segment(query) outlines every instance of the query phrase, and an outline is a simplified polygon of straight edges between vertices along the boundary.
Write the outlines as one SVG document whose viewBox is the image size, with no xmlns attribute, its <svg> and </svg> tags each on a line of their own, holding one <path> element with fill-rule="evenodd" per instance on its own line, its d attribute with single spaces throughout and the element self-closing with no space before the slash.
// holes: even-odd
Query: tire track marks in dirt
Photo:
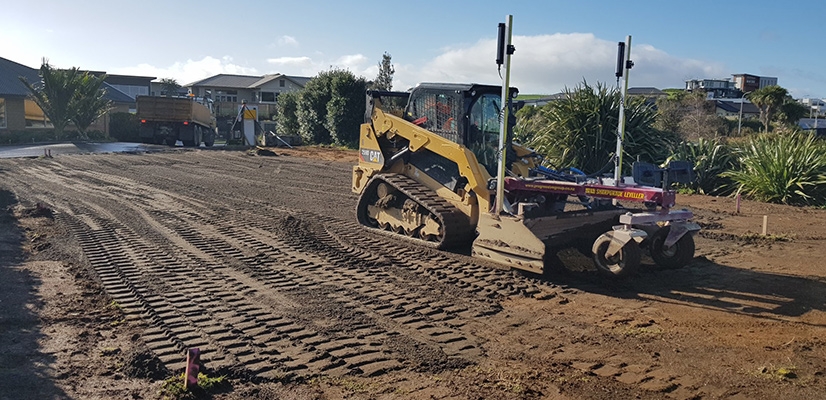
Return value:
<svg viewBox="0 0 826 400">
<path fill-rule="evenodd" d="M 342 255 L 330 262 L 313 258 L 306 244 L 287 252 L 259 241 L 248 241 L 244 232 L 214 220 L 218 228 L 206 237 L 192 227 L 204 226 L 199 220 L 210 211 L 203 209 L 195 213 L 156 210 L 151 205 L 155 195 L 147 193 L 132 197 L 126 207 L 132 209 L 134 221 L 100 211 L 116 207 L 117 191 L 133 185 L 124 185 L 125 178 L 93 177 L 93 172 L 61 177 L 79 197 L 83 192 L 88 198 L 70 207 L 64 218 L 76 234 L 107 290 L 124 308 L 130 317 L 140 314 L 142 321 L 148 324 L 146 339 L 148 345 L 165 363 L 172 364 L 185 347 L 205 347 L 204 358 L 219 365 L 248 365 L 259 376 L 267 363 L 289 372 L 302 369 L 312 376 L 341 366 L 339 373 L 373 374 L 400 367 L 405 349 L 420 348 L 422 342 L 436 352 L 445 352 L 448 358 L 472 358 L 481 354 L 478 345 L 459 329 L 464 323 L 456 323 L 448 310 L 435 308 L 437 292 L 429 298 L 403 288 L 405 282 L 395 285 L 383 281 L 384 275 L 372 276 L 369 268 L 351 269 L 364 260 L 353 261 Z M 353 320 L 362 322 L 343 330 L 349 335 L 337 337 L 322 336 L 300 320 L 271 324 L 255 316 L 276 315 L 283 321 L 283 310 L 263 309 L 250 301 L 230 297 L 238 293 L 260 301 L 262 288 L 242 284 L 227 273 L 221 274 L 227 267 L 214 267 L 223 263 L 248 266 L 247 271 L 271 271 L 278 267 L 294 274 L 286 288 L 271 289 L 306 301 L 309 293 L 322 293 L 326 298 L 322 305 L 328 313 L 340 309 L 358 310 Z M 248 348 L 264 347 L 255 355 L 261 355 L 274 346 L 255 337 L 255 328 L 260 328 L 260 336 L 280 332 L 295 349 L 276 348 L 273 353 L 293 356 L 255 358 Z M 248 309 L 252 316 L 209 312 L 229 304 L 234 309 Z M 246 256 L 244 250 L 257 247 L 270 252 L 267 258 Z M 265 281 L 276 288 L 279 281 L 259 275 L 247 282 Z M 36 174 L 52 182 L 57 181 L 42 170 Z M 197 287 L 207 297 L 182 288 Z M 225 333 L 238 338 L 222 344 Z M 316 286 L 330 286 L 328 291 L 316 291 Z M 218 235 L 222 229 L 233 243 Z M 380 329 L 382 325 L 391 325 L 396 330 Z M 219 303 L 209 302 L 216 296 L 222 299 Z M 253 340 L 243 344 L 245 337 Z M 215 321 L 225 321 L 223 327 Z M 70 215 L 86 217 L 74 219 Z"/>
<path fill-rule="evenodd" d="M 205 195 L 197 162 L 175 160 L 183 155 L 164 155 L 170 168 L 165 175 L 124 168 L 127 162 L 98 167 L 91 156 L 66 159 L 68 165 L 88 167 L 73 170 L 56 164 L 27 169 L 20 184 L 40 183 L 45 191 L 35 195 L 46 202 L 57 200 L 63 219 L 82 240 L 83 248 L 113 298 L 122 304 L 132 322 L 146 325 L 145 342 L 171 368 L 180 368 L 184 348 L 198 346 L 206 350 L 204 357 L 211 367 L 255 379 L 351 374 L 372 375 L 407 366 L 433 371 L 477 360 L 488 346 L 475 334 L 502 309 L 500 300 L 514 296 L 553 295 L 563 291 L 553 285 L 477 264 L 466 257 L 422 248 L 361 231 L 345 211 L 338 217 L 317 210 L 319 205 L 276 203 L 248 195 L 242 186 L 255 184 L 255 180 L 245 178 Z M 630 385 L 648 385 L 646 390 L 667 395 L 696 392 L 698 383 L 629 352 L 609 350 L 597 355 L 589 342 L 564 344 L 548 358 L 588 374 Z M 232 174 L 255 170 L 242 161 L 232 160 Z M 560 332 L 574 335 L 576 326 Z M 331 198 L 341 195 L 336 189 L 330 192 Z M 334 207 L 343 202 L 338 198 L 330 203 Z M 425 365 L 423 359 L 435 360 L 433 365 Z"/>
</svg>

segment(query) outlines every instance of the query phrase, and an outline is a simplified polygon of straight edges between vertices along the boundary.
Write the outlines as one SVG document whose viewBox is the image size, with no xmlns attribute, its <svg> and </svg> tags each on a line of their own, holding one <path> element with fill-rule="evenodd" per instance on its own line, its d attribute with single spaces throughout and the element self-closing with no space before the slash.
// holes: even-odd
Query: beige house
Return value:
<svg viewBox="0 0 826 400">
<path fill-rule="evenodd" d="M 237 115 L 238 109 L 242 102 L 258 106 L 259 120 L 268 120 L 275 111 L 274 106 L 280 93 L 296 91 L 302 89 L 311 78 L 285 75 L 281 74 L 272 74 L 261 76 L 220 74 L 184 86 L 196 97 L 211 97 L 215 104 L 216 116 L 221 117 L 233 117 Z"/>
</svg>

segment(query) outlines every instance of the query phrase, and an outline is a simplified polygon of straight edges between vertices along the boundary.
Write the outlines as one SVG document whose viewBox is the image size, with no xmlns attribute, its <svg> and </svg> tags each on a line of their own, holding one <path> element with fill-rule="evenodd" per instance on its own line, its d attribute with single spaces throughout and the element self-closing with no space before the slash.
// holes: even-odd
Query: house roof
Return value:
<svg viewBox="0 0 826 400">
<path fill-rule="evenodd" d="M 27 79 L 29 83 L 35 84 L 40 82 L 39 70 L 14 62 L 4 58 L 0 58 L 0 96 L 27 96 L 31 93 L 20 80 L 21 76 Z M 125 93 L 105 82 L 101 85 L 106 91 L 105 97 L 110 100 L 117 103 L 133 103 L 136 101 Z"/>
<path fill-rule="evenodd" d="M 35 83 L 40 81 L 38 70 L 12 61 L 4 58 L 0 57 L 0 95 L 11 96 L 28 96 L 29 92 L 25 85 L 20 81 L 19 77 L 24 77 L 31 83 Z"/>
<path fill-rule="evenodd" d="M 238 75 L 226 74 L 220 74 L 198 81 L 183 86 L 189 87 L 196 86 L 209 86 L 235 88 L 246 88 L 262 79 L 263 78 L 260 76 Z"/>
<path fill-rule="evenodd" d="M 739 101 L 727 101 L 717 99 L 719 100 L 715 100 L 716 107 L 721 109 L 727 112 L 734 112 L 739 113 L 741 104 Z M 742 112 L 745 114 L 760 114 L 760 109 L 752 103 L 748 102 L 742 102 Z"/>
<path fill-rule="evenodd" d="M 635 95 L 656 96 L 666 96 L 667 94 L 659 89 L 652 87 L 634 87 L 628 88 L 627 95 Z"/>
<path fill-rule="evenodd" d="M 105 98 L 113 102 L 118 103 L 135 103 L 135 99 L 118 89 L 108 83 L 104 82 L 101 87 L 105 89 Z"/>
<path fill-rule="evenodd" d="M 799 128 L 806 130 L 810 130 L 815 129 L 816 126 L 818 130 L 826 129 L 826 120 L 819 118 L 818 119 L 812 118 L 803 118 L 798 121 Z"/>
<path fill-rule="evenodd" d="M 202 86 L 207 86 L 229 88 L 241 88 L 254 89 L 263 86 L 263 85 L 276 79 L 287 79 L 302 87 L 312 78 L 307 77 L 293 76 L 289 76 L 281 74 L 269 74 L 261 76 L 219 74 L 208 78 L 185 85 L 185 87 Z"/>
</svg>

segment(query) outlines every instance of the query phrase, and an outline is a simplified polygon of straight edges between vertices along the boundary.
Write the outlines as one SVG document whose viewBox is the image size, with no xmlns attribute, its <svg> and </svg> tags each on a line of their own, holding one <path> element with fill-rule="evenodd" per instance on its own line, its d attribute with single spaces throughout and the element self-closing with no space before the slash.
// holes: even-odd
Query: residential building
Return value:
<svg viewBox="0 0 826 400">
<path fill-rule="evenodd" d="M 646 99 L 646 103 L 651 104 L 655 104 L 658 98 L 662 98 L 669 97 L 667 93 L 659 89 L 652 87 L 631 87 L 633 88 L 628 88 L 627 93 L 628 96 L 634 96 L 643 97 Z"/>
<path fill-rule="evenodd" d="M 730 98 L 736 98 L 741 96 L 741 92 L 736 87 L 733 81 L 726 79 L 698 79 L 686 81 L 685 90 L 690 92 L 700 90 L 706 92 L 709 99 Z"/>
<path fill-rule="evenodd" d="M 810 118 L 814 115 L 823 116 L 826 111 L 826 102 L 824 99 L 812 98 L 805 98 L 797 100 L 802 104 L 810 111 Z M 823 125 L 826 126 L 826 124 Z"/>
<path fill-rule="evenodd" d="M 775 77 L 764 77 L 748 74 L 733 74 L 733 80 L 737 89 L 744 93 L 748 92 L 752 92 L 767 86 L 777 85 L 778 79 Z"/>
<path fill-rule="evenodd" d="M 29 91 L 20 80 L 20 76 L 33 84 L 40 82 L 39 70 L 4 58 L 0 57 L 0 135 L 6 132 L 42 128 L 50 128 L 51 125 L 41 109 L 29 96 Z M 109 112 L 127 112 L 134 111 L 135 105 L 135 99 L 109 83 L 109 77 L 102 85 L 106 92 L 106 98 L 112 101 L 113 109 Z M 109 113 L 90 127 L 91 130 L 100 130 L 108 133 Z M 148 82 L 155 78 L 147 77 L 115 76 L 115 84 L 124 85 L 126 81 L 133 82 L 132 78 Z M 91 72 L 95 74 L 103 74 L 103 72 Z"/>
<path fill-rule="evenodd" d="M 735 99 L 718 99 L 714 100 L 715 104 L 715 111 L 718 116 L 731 119 L 738 119 L 742 115 L 742 119 L 758 118 L 760 114 L 759 108 L 755 105 L 747 100 L 740 98 Z"/>
<path fill-rule="evenodd" d="M 275 104 L 279 95 L 286 92 L 301 90 L 311 78 L 307 77 L 291 76 L 280 74 L 271 74 L 259 76 L 219 74 L 184 86 L 196 97 L 211 97 L 215 104 L 216 116 L 221 117 L 233 117 L 237 115 L 239 107 L 243 101 L 250 105 L 254 104 L 258 106 L 259 119 L 269 119 L 275 110 Z"/>
<path fill-rule="evenodd" d="M 814 132 L 817 136 L 826 136 L 826 120 L 817 118 L 804 118 L 798 121 L 798 125 L 801 129 Z"/>
</svg>

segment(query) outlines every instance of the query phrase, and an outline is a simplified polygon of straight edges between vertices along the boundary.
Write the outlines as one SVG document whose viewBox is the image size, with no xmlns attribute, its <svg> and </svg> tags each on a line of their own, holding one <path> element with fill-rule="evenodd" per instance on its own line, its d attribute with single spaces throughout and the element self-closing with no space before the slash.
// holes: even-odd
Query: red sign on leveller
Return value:
<svg viewBox="0 0 826 400">
<path fill-rule="evenodd" d="M 539 192 L 571 195 L 576 196 L 582 195 L 592 197 L 625 200 L 640 202 L 653 202 L 661 206 L 668 208 L 673 206 L 675 202 L 675 193 L 658 188 L 642 186 L 621 186 L 587 185 L 570 182 L 550 180 L 530 180 L 505 178 L 505 189 L 510 192 Z"/>
</svg>

